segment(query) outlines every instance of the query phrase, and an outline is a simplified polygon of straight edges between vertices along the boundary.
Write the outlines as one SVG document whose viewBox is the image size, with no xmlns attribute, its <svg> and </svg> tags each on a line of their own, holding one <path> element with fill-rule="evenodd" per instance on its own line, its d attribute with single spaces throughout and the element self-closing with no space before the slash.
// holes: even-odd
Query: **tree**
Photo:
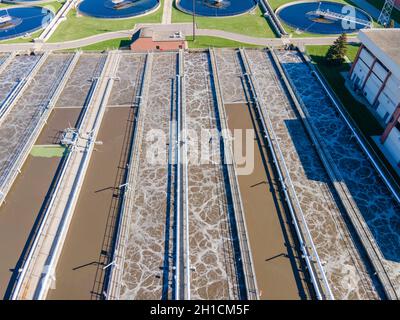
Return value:
<svg viewBox="0 0 400 320">
<path fill-rule="evenodd" d="M 344 32 L 335 40 L 333 44 L 329 49 L 327 53 L 325 58 L 328 63 L 328 64 L 337 65 L 341 64 L 344 62 L 347 51 L 347 36 Z"/>
</svg>

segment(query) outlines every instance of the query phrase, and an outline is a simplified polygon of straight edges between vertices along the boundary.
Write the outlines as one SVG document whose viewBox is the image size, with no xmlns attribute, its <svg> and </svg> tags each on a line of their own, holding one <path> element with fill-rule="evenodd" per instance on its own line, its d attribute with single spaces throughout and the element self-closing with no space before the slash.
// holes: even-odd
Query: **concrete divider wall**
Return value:
<svg viewBox="0 0 400 320">
<path fill-rule="evenodd" d="M 145 114 L 145 107 L 147 100 L 152 67 L 152 54 L 148 52 L 146 59 L 140 86 L 139 94 L 136 98 L 135 104 L 138 109 L 134 124 L 135 128 L 133 133 L 129 152 L 125 182 L 117 223 L 115 234 L 115 238 L 112 252 L 111 263 L 108 267 L 108 273 L 106 277 L 105 295 L 106 299 L 113 300 L 119 299 L 122 274 L 126 248 L 125 243 L 128 230 L 128 221 L 130 221 L 130 214 L 133 205 L 132 200 L 133 187 L 137 176 L 140 146 L 143 133 L 143 129 Z"/>
<path fill-rule="evenodd" d="M 259 295 L 251 250 L 244 213 L 243 205 L 239 188 L 231 143 L 229 142 L 228 137 L 223 136 L 222 144 L 223 144 L 225 160 L 230 184 L 236 223 L 238 231 L 238 235 L 244 273 L 247 293 L 247 299 L 254 300 L 258 300 Z M 216 94 L 217 100 L 216 102 L 219 114 L 221 129 L 224 133 L 228 131 L 227 119 L 225 113 L 224 104 L 221 92 L 221 86 L 218 74 L 218 67 L 216 61 L 215 54 L 213 49 L 209 49 L 210 58 L 211 62 L 212 76 L 214 80 L 214 89 Z"/>
</svg>

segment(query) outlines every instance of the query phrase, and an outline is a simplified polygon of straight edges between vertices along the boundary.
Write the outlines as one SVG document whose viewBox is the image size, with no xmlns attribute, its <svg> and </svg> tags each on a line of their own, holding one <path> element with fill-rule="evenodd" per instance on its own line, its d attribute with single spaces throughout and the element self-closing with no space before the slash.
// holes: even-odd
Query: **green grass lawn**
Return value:
<svg viewBox="0 0 400 320">
<path fill-rule="evenodd" d="M 273 10 L 275 10 L 279 7 L 283 5 L 291 2 L 295 2 L 297 0 L 268 0 L 269 3 Z"/>
<path fill-rule="evenodd" d="M 32 39 L 38 38 L 43 31 L 43 29 L 41 29 L 35 32 L 26 37 L 25 36 L 17 38 L 6 40 L 0 41 L 0 44 L 7 44 L 24 43 L 31 42 L 34 40 Z"/>
<path fill-rule="evenodd" d="M 231 47 L 235 48 L 244 47 L 250 48 L 261 47 L 259 46 L 253 45 L 226 39 L 217 37 L 201 36 L 197 36 L 195 41 L 191 41 L 191 36 L 188 40 L 188 44 L 189 48 L 207 48 L 212 47 L 216 48 Z M 120 38 L 104 41 L 87 46 L 76 49 L 72 49 L 67 51 L 74 51 L 78 50 L 89 51 L 96 51 L 111 50 L 125 48 L 129 46 L 131 42 L 131 38 Z"/>
<path fill-rule="evenodd" d="M 368 112 L 364 105 L 358 102 L 345 87 L 345 80 L 341 74 L 341 72 L 348 71 L 350 70 L 350 64 L 345 63 L 339 66 L 333 66 L 325 63 L 325 56 L 328 50 L 329 46 L 306 46 L 307 52 L 316 64 L 318 68 L 325 77 L 346 108 L 350 115 L 357 124 L 362 132 L 367 136 L 379 134 L 383 129 L 373 115 Z M 347 56 L 351 62 L 354 60 L 359 46 L 351 45 L 347 45 L 348 51 Z"/>
<path fill-rule="evenodd" d="M 77 15 L 77 11 L 73 9 L 68 13 L 67 20 L 62 22 L 50 38 L 48 42 L 59 42 L 80 39 L 98 34 L 116 31 L 133 29 L 136 23 L 157 23 L 161 22 L 164 0 L 161 0 L 160 7 L 156 12 L 140 17 L 125 19 L 98 19 L 90 17 Z"/>
<path fill-rule="evenodd" d="M 196 17 L 196 23 L 198 28 L 203 29 L 216 29 L 256 37 L 261 37 L 274 38 L 276 36 L 268 22 L 263 16 L 260 8 L 257 6 L 253 11 L 245 14 L 233 17 Z M 172 10 L 172 23 L 192 22 L 192 16 L 177 9 L 174 2 Z"/>
<path fill-rule="evenodd" d="M 217 48 L 234 47 L 232 48 L 246 47 L 250 48 L 261 47 L 261 46 L 254 45 L 235 41 L 227 39 L 217 37 L 203 36 L 196 36 L 195 42 L 189 39 L 188 44 L 189 48 L 206 48 L 213 47 Z"/>
<path fill-rule="evenodd" d="M 397 184 L 400 185 L 400 179 L 382 153 L 371 138 L 372 135 L 382 135 L 383 129 L 379 123 L 366 107 L 355 99 L 345 86 L 345 80 L 341 74 L 341 72 L 348 72 L 350 69 L 350 64 L 346 63 L 339 66 L 335 66 L 327 65 L 324 58 L 328 50 L 329 46 L 306 46 L 306 51 L 319 70 L 325 78 L 348 113 L 354 124 L 358 127 L 365 138 L 382 163 L 394 178 Z M 358 50 L 358 45 L 347 45 L 348 50 L 347 55 L 350 61 L 354 61 Z"/>
<path fill-rule="evenodd" d="M 131 42 L 131 38 L 118 38 L 116 39 L 108 40 L 96 43 L 83 47 L 79 48 L 80 50 L 87 51 L 96 51 L 111 50 L 124 48 L 129 46 Z M 72 49 L 69 51 L 74 51 L 79 49 Z"/>
</svg>

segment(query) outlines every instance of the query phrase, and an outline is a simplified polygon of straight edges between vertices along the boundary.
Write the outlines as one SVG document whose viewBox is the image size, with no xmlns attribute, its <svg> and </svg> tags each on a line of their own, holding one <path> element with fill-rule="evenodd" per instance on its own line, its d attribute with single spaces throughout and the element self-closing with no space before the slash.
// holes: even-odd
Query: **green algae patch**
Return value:
<svg viewBox="0 0 400 320">
<path fill-rule="evenodd" d="M 57 158 L 63 157 L 66 154 L 67 150 L 65 147 L 57 145 L 34 145 L 32 149 L 30 154 L 34 157 L 52 158 L 56 157 Z"/>
</svg>

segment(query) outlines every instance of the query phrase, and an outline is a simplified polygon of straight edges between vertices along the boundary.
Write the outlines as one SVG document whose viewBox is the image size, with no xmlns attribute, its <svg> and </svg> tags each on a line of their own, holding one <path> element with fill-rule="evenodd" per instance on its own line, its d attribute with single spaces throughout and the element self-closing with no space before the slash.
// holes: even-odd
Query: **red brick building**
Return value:
<svg viewBox="0 0 400 320">
<path fill-rule="evenodd" d="M 149 28 L 142 28 L 132 37 L 131 50 L 135 52 L 160 51 L 170 51 L 182 49 L 187 49 L 187 44 L 184 37 L 182 33 L 178 31 L 156 31 Z"/>
</svg>

